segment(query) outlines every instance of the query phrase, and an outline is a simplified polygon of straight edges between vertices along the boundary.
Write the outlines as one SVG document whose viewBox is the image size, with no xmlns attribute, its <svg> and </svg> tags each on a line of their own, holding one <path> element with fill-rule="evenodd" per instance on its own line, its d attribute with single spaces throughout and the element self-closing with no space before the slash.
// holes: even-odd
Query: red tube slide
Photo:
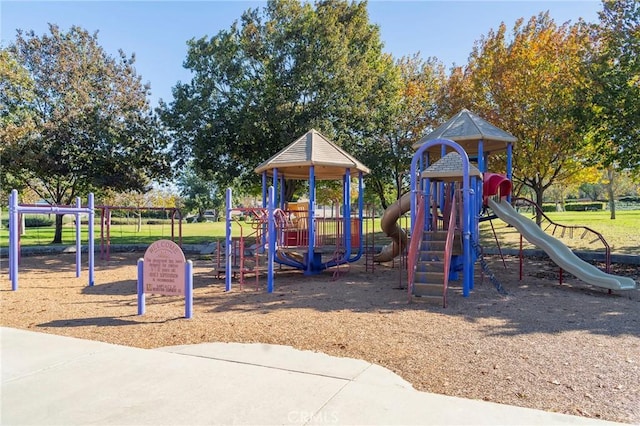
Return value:
<svg viewBox="0 0 640 426">
<path fill-rule="evenodd" d="M 505 176 L 500 174 L 494 173 L 485 172 L 483 175 L 483 204 L 487 206 L 487 201 L 488 197 L 499 194 L 501 198 L 507 196 L 511 194 L 512 186 L 512 182 Z"/>
</svg>

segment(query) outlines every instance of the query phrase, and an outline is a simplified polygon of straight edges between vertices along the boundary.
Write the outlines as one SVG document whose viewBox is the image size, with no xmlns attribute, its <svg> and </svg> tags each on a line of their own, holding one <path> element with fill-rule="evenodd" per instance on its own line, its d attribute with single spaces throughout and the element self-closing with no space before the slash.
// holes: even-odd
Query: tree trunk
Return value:
<svg viewBox="0 0 640 426">
<path fill-rule="evenodd" d="M 372 178 L 370 182 L 371 182 L 371 187 L 373 188 L 373 192 L 377 195 L 380 201 L 380 205 L 381 205 L 383 210 L 387 209 L 388 205 L 386 201 L 384 189 L 384 186 L 380 180 L 376 178 Z"/>
<path fill-rule="evenodd" d="M 293 201 L 293 196 L 294 198 L 295 193 L 299 186 L 298 182 L 293 180 L 285 180 L 285 202 L 289 202 Z M 280 194 L 275 194 L 276 198 L 277 199 L 279 195 Z"/>
<path fill-rule="evenodd" d="M 536 185 L 536 187 L 534 188 L 536 196 L 536 204 L 538 205 L 539 209 L 536 210 L 536 223 L 539 227 L 540 226 L 542 222 L 542 208 L 543 202 L 544 188 L 540 185 Z"/>
<path fill-rule="evenodd" d="M 608 180 L 608 184 L 605 186 L 607 187 L 608 199 L 610 210 L 610 219 L 616 219 L 616 213 L 614 195 L 614 187 L 615 171 L 611 165 L 607 170 Z"/>
<path fill-rule="evenodd" d="M 60 214 L 59 214 L 55 216 L 55 231 L 54 238 L 52 242 L 52 244 L 62 244 L 62 235 L 63 219 L 64 215 Z"/>
</svg>

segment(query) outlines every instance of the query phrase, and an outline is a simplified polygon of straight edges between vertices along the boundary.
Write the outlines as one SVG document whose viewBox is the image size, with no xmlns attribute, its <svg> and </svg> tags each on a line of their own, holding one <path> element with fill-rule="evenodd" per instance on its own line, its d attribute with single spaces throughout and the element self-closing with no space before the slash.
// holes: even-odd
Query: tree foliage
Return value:
<svg viewBox="0 0 640 426">
<path fill-rule="evenodd" d="M 580 112 L 580 118 L 584 124 L 584 131 L 590 138 L 595 149 L 593 161 L 607 168 L 611 166 L 618 169 L 627 169 L 640 174 L 640 4 L 635 0 L 604 0 L 602 10 L 599 14 L 600 23 L 595 26 L 591 54 L 585 60 L 587 76 L 581 88 L 585 106 Z"/>
<path fill-rule="evenodd" d="M 443 65 L 434 58 L 422 59 L 418 54 L 400 59 L 395 63 L 400 76 L 398 96 L 393 99 L 393 107 L 387 108 L 389 116 L 388 124 L 380 130 L 380 134 L 368 139 L 369 143 L 364 143 L 360 158 L 365 163 L 374 165 L 368 184 L 378 197 L 383 208 L 400 197 L 408 185 L 408 174 L 413 153 L 412 145 L 420 139 L 427 129 L 434 128 L 439 116 L 440 99 L 446 80 Z"/>
<path fill-rule="evenodd" d="M 519 139 L 514 152 L 514 179 L 532 188 L 536 195 L 538 204 L 542 204 L 544 191 L 554 183 L 568 178 L 581 167 L 578 155 L 583 139 L 577 131 L 577 121 L 573 115 L 576 101 L 576 87 L 581 76 L 580 64 L 588 45 L 587 31 L 584 23 L 557 25 L 545 12 L 526 21 L 522 19 L 517 21 L 509 38 L 504 23 L 496 31 L 492 30 L 476 44 L 470 57 L 470 61 L 463 73 L 459 68 L 449 83 L 448 94 L 466 101 L 468 107 L 495 125 L 508 131 Z"/>
<path fill-rule="evenodd" d="M 253 171 L 259 164 L 314 127 L 358 157 L 359 147 L 367 137 L 376 133 L 388 117 L 384 111 L 388 104 L 388 92 L 395 90 L 396 75 L 392 59 L 382 53 L 378 28 L 369 22 L 365 3 L 330 0 L 312 4 L 295 0 L 271 0 L 263 9 L 248 9 L 236 23 L 213 36 L 189 40 L 188 54 L 184 64 L 194 75 L 190 82 L 177 84 L 173 90 L 174 100 L 160 108 L 163 121 L 172 131 L 177 156 L 183 163 L 193 157 L 195 169 L 206 179 L 214 180 L 221 188 L 238 178 L 254 184 L 259 181 Z M 294 186 L 288 184 L 288 197 L 293 196 Z"/>
<path fill-rule="evenodd" d="M 49 25 L 50 34 L 38 36 L 32 32 L 17 31 L 16 41 L 3 52 L 3 69 L 18 70 L 18 76 L 6 92 L 4 84 L 1 109 L 5 120 L 5 111 L 16 129 L 2 134 L 2 176 L 10 176 L 37 192 L 41 197 L 55 204 L 71 204 L 76 196 L 105 189 L 124 190 L 144 190 L 152 178 L 166 177 L 169 172 L 167 157 L 163 153 L 166 143 L 159 133 L 159 125 L 149 106 L 147 98 L 149 89 L 135 72 L 134 57 L 126 57 L 121 51 L 118 60 L 109 56 L 98 43 L 97 35 L 75 26 L 65 33 L 54 25 Z M 55 242 L 61 242 L 62 217 L 58 217 Z M 4 63 L 5 55 L 16 62 Z"/>
<path fill-rule="evenodd" d="M 206 210 L 215 210 L 217 214 L 224 208 L 225 198 L 224 191 L 220 191 L 217 186 L 213 182 L 202 179 L 189 164 L 178 178 L 176 183 L 179 189 L 183 202 L 185 212 L 189 212 L 196 211 L 198 215 L 198 221 L 204 220 L 204 215 Z"/>
<path fill-rule="evenodd" d="M 29 102 L 33 101 L 34 93 L 34 83 L 28 72 L 16 59 L 12 52 L 6 49 L 0 49 L 0 137 L 2 141 L 7 143 L 0 147 L 3 151 L 7 148 L 7 144 L 15 141 L 21 138 L 26 134 L 33 130 L 34 122 L 33 111 L 28 108 L 26 104 L 20 101 L 23 99 Z"/>
</svg>

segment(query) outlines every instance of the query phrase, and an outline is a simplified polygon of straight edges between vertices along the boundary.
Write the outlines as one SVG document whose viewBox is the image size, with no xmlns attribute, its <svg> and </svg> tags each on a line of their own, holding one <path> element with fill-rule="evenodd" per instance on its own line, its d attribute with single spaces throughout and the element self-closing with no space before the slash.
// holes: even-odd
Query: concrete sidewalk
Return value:
<svg viewBox="0 0 640 426">
<path fill-rule="evenodd" d="M 403 379 L 382 367 L 359 360 L 332 357 L 319 353 L 300 351 L 285 346 L 212 343 L 147 350 L 8 328 L 0 328 L 2 380 L 0 421 L 2 425 L 36 424 L 41 425 L 128 425 L 275 424 L 405 425 L 414 424 L 444 425 L 469 424 L 547 425 L 551 424 L 602 425 L 613 423 L 474 400 L 469 400 L 416 391 Z"/>
</svg>

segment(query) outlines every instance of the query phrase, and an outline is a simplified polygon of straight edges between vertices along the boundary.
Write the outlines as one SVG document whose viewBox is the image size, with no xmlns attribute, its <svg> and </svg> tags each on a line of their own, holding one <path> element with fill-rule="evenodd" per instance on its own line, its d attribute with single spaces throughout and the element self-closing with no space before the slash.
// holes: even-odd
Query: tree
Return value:
<svg viewBox="0 0 640 426">
<path fill-rule="evenodd" d="M 220 209 L 224 209 L 225 198 L 224 191 L 219 191 L 217 186 L 212 182 L 205 179 L 198 175 L 192 166 L 188 165 L 183 172 L 178 178 L 176 183 L 183 199 L 185 211 L 196 211 L 198 215 L 197 220 L 204 221 L 205 211 L 211 209 L 216 211 L 216 216 L 218 216 Z"/>
<path fill-rule="evenodd" d="M 387 116 L 382 112 L 388 98 L 387 93 L 394 90 L 395 70 L 391 57 L 383 54 L 378 27 L 369 23 L 366 4 L 339 0 L 322 1 L 313 5 L 295 0 L 270 0 L 263 9 L 248 9 L 236 23 L 212 37 L 190 40 L 185 66 L 195 75 L 189 83 L 177 83 L 173 90 L 173 101 L 160 107 L 163 122 L 171 129 L 177 156 L 184 164 L 192 159 L 197 170 L 220 187 L 225 187 L 239 177 L 246 184 L 255 185 L 260 181 L 253 171 L 258 165 L 313 127 L 348 150 L 355 148 L 368 136 L 375 133 Z M 287 198 L 291 200 L 296 188 L 296 183 L 287 181 Z"/>
<path fill-rule="evenodd" d="M 426 129 L 433 128 L 437 122 L 439 101 L 446 79 L 443 65 L 434 58 L 429 58 L 425 61 L 417 54 L 410 57 L 404 57 L 396 62 L 400 77 L 398 95 L 395 99 L 393 108 L 388 108 L 389 119 L 386 125 L 377 136 L 368 138 L 369 143 L 363 143 L 359 159 L 366 164 L 375 164 L 367 181 L 377 195 L 383 208 L 386 209 L 390 203 L 401 197 L 408 185 L 408 174 L 413 154 L 412 145 L 422 137 Z M 394 198 L 388 199 L 389 194 Z"/>
<path fill-rule="evenodd" d="M 581 88 L 581 95 L 584 99 L 584 107 L 579 112 L 579 116 L 591 136 L 596 155 L 593 160 L 605 168 L 613 167 L 612 172 L 622 169 L 640 173 L 640 4 L 635 0 L 603 0 L 603 10 L 599 13 L 600 23 L 593 28 L 593 40 L 591 52 L 584 62 L 587 76 Z"/>
<path fill-rule="evenodd" d="M 555 202 L 560 203 L 563 211 L 565 207 L 565 200 L 568 194 L 572 192 L 576 192 L 581 188 L 594 188 L 590 186 L 599 181 L 601 172 L 594 167 L 584 167 L 562 180 L 558 180 L 551 186 L 547 190 L 551 199 Z"/>
<path fill-rule="evenodd" d="M 18 30 L 15 42 L 6 49 L 27 75 L 28 79 L 17 85 L 18 89 L 2 100 L 2 111 L 10 110 L 29 111 L 32 122 L 16 123 L 20 131 L 2 134 L 2 174 L 12 176 L 53 204 L 71 204 L 75 197 L 110 188 L 116 190 L 145 190 L 151 179 L 166 177 L 170 172 L 168 158 L 164 152 L 166 141 L 159 132 L 160 127 L 148 104 L 149 87 L 142 83 L 133 66 L 135 57 L 126 57 L 122 51 L 119 59 L 111 58 L 98 44 L 97 35 L 75 26 L 65 33 L 54 25 L 49 25 L 50 34 L 41 36 Z M 54 243 L 61 243 L 62 216 L 57 216 Z"/>
<path fill-rule="evenodd" d="M 14 141 L 22 137 L 33 129 L 34 123 L 34 111 L 25 104 L 18 101 L 23 98 L 28 101 L 32 101 L 34 96 L 34 83 L 31 79 L 28 71 L 19 64 L 12 52 L 6 49 L 0 49 L 0 136 L 3 141 L 9 142 Z M 7 146 L 3 145 L 0 149 L 4 150 Z"/>
<path fill-rule="evenodd" d="M 544 191 L 556 182 L 565 180 L 581 168 L 579 152 L 584 140 L 577 131 L 578 125 L 573 113 L 576 101 L 575 93 L 581 74 L 580 64 L 588 46 L 586 25 L 581 21 L 574 25 L 565 24 L 558 26 L 546 12 L 525 22 L 521 18 L 514 26 L 511 39 L 507 38 L 506 26 L 502 24 L 496 32 L 492 30 L 476 44 L 462 78 L 454 79 L 459 92 L 457 96 L 467 100 L 468 107 L 495 125 L 508 131 L 519 139 L 514 154 L 514 180 L 531 188 L 535 192 L 537 204 L 543 203 Z"/>
<path fill-rule="evenodd" d="M 17 61 L 14 55 L 8 49 L 0 49 L 0 140 L 4 143 L 0 144 L 0 167 L 7 159 L 7 155 L 13 142 L 23 137 L 34 129 L 34 111 L 16 100 L 21 99 L 33 100 L 33 83 L 27 71 Z M 22 190 L 26 187 L 15 179 L 13 175 L 3 168 L 0 178 L 0 195 L 3 199 L 7 199 L 11 188 Z"/>
</svg>

